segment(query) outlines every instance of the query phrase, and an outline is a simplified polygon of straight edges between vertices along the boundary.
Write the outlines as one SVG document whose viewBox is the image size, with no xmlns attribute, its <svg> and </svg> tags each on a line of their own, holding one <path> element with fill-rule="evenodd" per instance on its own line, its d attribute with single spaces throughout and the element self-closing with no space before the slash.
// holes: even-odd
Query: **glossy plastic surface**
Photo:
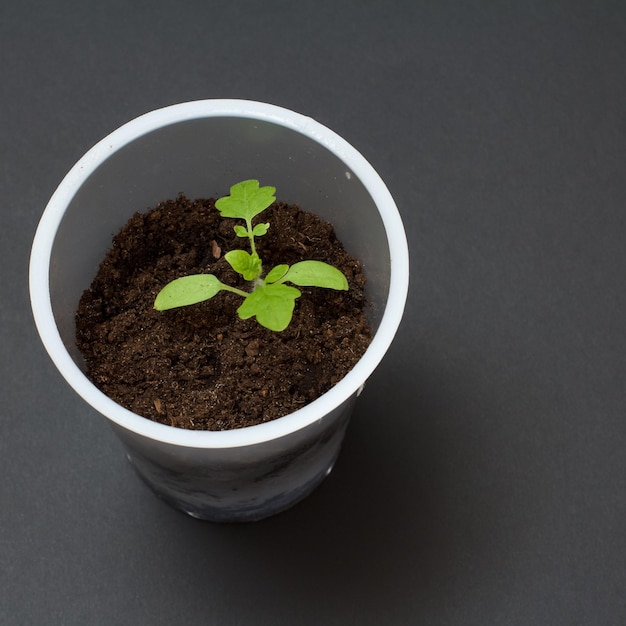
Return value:
<svg viewBox="0 0 626 626">
<path fill-rule="evenodd" d="M 135 469 L 155 492 L 172 504 L 197 517 L 223 521 L 258 519 L 280 511 L 303 497 L 328 474 L 337 456 L 355 397 L 388 348 L 402 316 L 408 285 L 408 254 L 403 227 L 392 197 L 375 171 L 356 150 L 330 130 L 308 118 L 272 105 L 247 101 L 211 100 L 187 103 L 158 110 L 131 121 L 98 143 L 72 168 L 51 199 L 43 215 L 32 248 L 30 273 L 31 299 L 36 323 L 46 349 L 66 380 L 92 406 L 108 418 L 127 449 Z M 226 432 L 187 431 L 157 424 L 125 410 L 100 392 L 83 374 L 84 365 L 74 343 L 74 312 L 82 291 L 88 287 L 113 235 L 135 211 L 142 211 L 182 191 L 190 197 L 225 195 L 230 185 L 250 177 L 275 186 L 279 199 L 295 202 L 332 223 L 349 252 L 361 259 L 367 274 L 371 321 L 377 331 L 371 346 L 353 370 L 323 397 L 294 413 L 267 424 Z"/>
</svg>

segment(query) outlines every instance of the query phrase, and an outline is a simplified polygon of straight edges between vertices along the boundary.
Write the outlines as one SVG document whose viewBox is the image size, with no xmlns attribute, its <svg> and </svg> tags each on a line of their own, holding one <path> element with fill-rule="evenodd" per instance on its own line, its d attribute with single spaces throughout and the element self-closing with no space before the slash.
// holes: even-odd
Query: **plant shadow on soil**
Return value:
<svg viewBox="0 0 626 626">
<path fill-rule="evenodd" d="M 454 427 L 466 410 L 461 393 L 452 403 L 440 393 L 448 384 L 433 385 L 433 373 L 424 373 L 425 381 L 414 370 L 410 380 L 371 381 L 356 407 L 341 455 L 332 473 L 316 491 L 291 509 L 266 520 L 248 524 L 214 524 L 190 520 L 185 532 L 179 535 L 186 545 L 179 548 L 197 556 L 191 581 L 204 583 L 218 571 L 225 588 L 248 589 L 252 601 L 265 606 L 265 611 L 296 611 L 298 607 L 316 605 L 312 596 L 323 599 L 322 606 L 313 606 L 309 624 L 330 614 L 337 616 L 356 609 L 360 615 L 380 613 L 381 606 L 420 605 L 425 615 L 443 605 L 458 592 L 457 585 L 472 585 L 470 571 L 492 561 L 491 534 L 502 513 L 479 497 L 484 463 L 476 474 L 474 457 L 480 454 L 481 441 L 468 442 Z M 403 414 L 389 415 L 388 393 L 394 394 L 392 405 Z M 394 428 L 380 428 L 378 424 L 383 416 Z M 420 396 L 416 389 L 434 389 Z"/>
</svg>

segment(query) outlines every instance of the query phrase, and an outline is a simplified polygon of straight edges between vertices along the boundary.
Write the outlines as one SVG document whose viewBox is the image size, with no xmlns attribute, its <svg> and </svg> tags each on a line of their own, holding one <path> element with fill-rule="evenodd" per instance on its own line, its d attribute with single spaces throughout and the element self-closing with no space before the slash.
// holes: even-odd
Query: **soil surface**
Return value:
<svg viewBox="0 0 626 626">
<path fill-rule="evenodd" d="M 245 427 L 279 418 L 316 399 L 339 381 L 362 356 L 371 340 L 371 331 L 364 313 L 364 275 L 359 262 L 347 254 L 329 224 L 294 205 L 276 202 L 256 219 L 271 224 L 267 234 L 254 240 L 266 270 L 275 265 L 309 259 L 325 261 L 341 269 L 349 281 L 349 291 L 299 287 L 303 294 L 297 299 L 293 318 L 286 331 L 274 332 L 261 327 L 254 319 L 240 320 L 236 312 L 243 299 L 234 293 L 222 292 L 202 303 L 162 312 L 154 310 L 153 301 L 162 287 L 175 278 L 194 273 L 214 273 L 221 281 L 248 291 L 251 287 L 224 261 L 224 254 L 231 249 L 247 249 L 247 239 L 237 237 L 232 227 L 242 221 L 222 218 L 214 206 L 214 199 L 189 200 L 183 195 L 161 203 L 146 213 L 136 213 L 116 236 L 90 288 L 82 296 L 76 316 L 78 346 L 86 361 L 88 377 L 107 395 L 131 411 L 158 422 L 187 429 L 221 430 Z"/>
</svg>

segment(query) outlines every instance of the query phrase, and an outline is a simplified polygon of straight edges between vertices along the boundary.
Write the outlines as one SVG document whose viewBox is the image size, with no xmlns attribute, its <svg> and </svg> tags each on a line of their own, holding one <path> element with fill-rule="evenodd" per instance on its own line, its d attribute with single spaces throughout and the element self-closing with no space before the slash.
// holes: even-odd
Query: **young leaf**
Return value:
<svg viewBox="0 0 626 626">
<path fill-rule="evenodd" d="M 238 225 L 234 225 L 234 230 L 237 236 L 240 237 L 248 237 L 249 235 L 248 231 L 244 226 Z"/>
<path fill-rule="evenodd" d="M 288 325 L 291 320 L 295 304 L 295 299 L 301 295 L 299 289 L 283 284 L 265 284 L 257 289 L 247 296 L 237 311 L 241 319 L 247 319 L 256 315 L 257 322 L 266 328 L 275 331 L 283 331 Z"/>
<path fill-rule="evenodd" d="M 204 301 L 211 298 L 219 292 L 224 286 L 215 275 L 208 274 L 198 274 L 183 277 L 176 279 L 168 284 L 160 291 L 155 300 L 154 305 L 155 309 L 161 311 L 183 306 L 194 304 Z"/>
<path fill-rule="evenodd" d="M 275 200 L 275 188 L 270 186 L 259 187 L 259 182 L 256 180 L 248 180 L 235 184 L 230 189 L 230 195 L 221 198 L 216 201 L 215 205 L 223 217 L 238 218 L 249 220 L 271 205 Z"/>
<path fill-rule="evenodd" d="M 337 290 L 348 290 L 348 283 L 346 278 L 342 272 L 336 268 L 326 263 L 320 261 L 308 260 L 296 263 L 290 267 L 286 273 L 280 280 L 281 283 L 288 281 L 299 286 L 311 286 L 329 288 Z"/>
<path fill-rule="evenodd" d="M 269 223 L 260 223 L 256 225 L 255 225 L 252 232 L 253 236 L 261 236 L 266 234 L 269 228 Z"/>
<path fill-rule="evenodd" d="M 273 283 L 277 281 L 283 277 L 290 267 L 286 264 L 281 264 L 276 266 L 266 275 L 265 280 L 266 283 Z"/>
<path fill-rule="evenodd" d="M 225 254 L 224 257 L 234 270 L 243 276 L 245 280 L 253 280 L 259 276 L 261 272 L 262 266 L 261 260 L 258 255 L 246 252 L 248 251 L 236 249 Z"/>
</svg>

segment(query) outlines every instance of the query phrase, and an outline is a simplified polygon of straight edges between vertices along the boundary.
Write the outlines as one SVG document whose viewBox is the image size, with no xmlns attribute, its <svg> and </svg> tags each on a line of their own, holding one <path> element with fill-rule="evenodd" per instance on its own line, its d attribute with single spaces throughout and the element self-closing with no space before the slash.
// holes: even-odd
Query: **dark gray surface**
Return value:
<svg viewBox="0 0 626 626">
<path fill-rule="evenodd" d="M 624 279 L 626 258 L 626 5 L 622 2 L 407 2 L 391 1 L 240 2 L 121 1 L 111 2 L 7 0 L 0 7 L 0 150 L 2 297 L 0 304 L 2 399 L 0 427 L 0 624 L 242 624 L 617 625 L 626 623 L 626 331 Z M 316 493 L 289 512 L 255 525 L 220 526 L 194 521 L 160 503 L 137 481 L 109 427 L 67 388 L 41 348 L 30 317 L 27 289 L 27 255 L 36 224 L 52 191 L 73 163 L 101 137 L 138 114 L 176 102 L 209 97 L 244 97 L 287 106 L 325 123 L 361 150 L 387 182 L 405 220 L 411 248 L 412 283 L 405 321 L 393 347 L 362 396 L 336 470 Z"/>
</svg>

